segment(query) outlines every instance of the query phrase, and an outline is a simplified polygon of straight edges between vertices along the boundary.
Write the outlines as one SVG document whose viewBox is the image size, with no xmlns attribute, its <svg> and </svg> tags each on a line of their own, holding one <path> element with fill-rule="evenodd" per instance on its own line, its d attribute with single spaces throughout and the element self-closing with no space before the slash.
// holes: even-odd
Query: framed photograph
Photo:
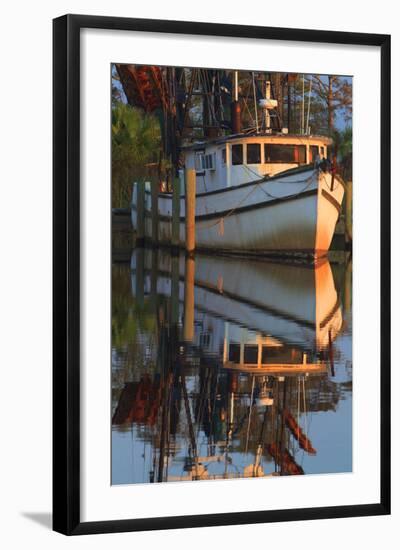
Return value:
<svg viewBox="0 0 400 550">
<path fill-rule="evenodd" d="M 390 37 L 385 35 L 75 15 L 54 19 L 54 312 L 53 530 L 68 535 L 390 514 Z"/>
</svg>

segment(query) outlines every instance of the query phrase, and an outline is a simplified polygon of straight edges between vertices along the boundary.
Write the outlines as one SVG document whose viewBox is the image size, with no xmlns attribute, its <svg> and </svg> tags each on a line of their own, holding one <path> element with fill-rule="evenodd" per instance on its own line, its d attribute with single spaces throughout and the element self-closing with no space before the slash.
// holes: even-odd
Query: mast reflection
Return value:
<svg viewBox="0 0 400 550">
<path fill-rule="evenodd" d="M 316 461 L 319 449 L 314 441 L 309 417 L 314 413 L 335 411 L 345 386 L 335 383 L 335 362 L 342 359 L 334 343 L 344 329 L 341 301 L 335 283 L 331 266 L 327 260 L 315 265 L 292 265 L 245 259 L 199 255 L 194 260 L 171 256 L 163 250 L 134 249 L 129 272 L 130 288 L 126 284 L 124 296 L 113 298 L 113 366 L 113 432 L 132 435 L 135 461 L 129 474 L 130 482 L 156 482 L 308 474 L 303 463 L 305 455 Z M 125 316 L 117 322 L 122 309 Z M 135 452 L 140 446 L 144 453 Z"/>
</svg>

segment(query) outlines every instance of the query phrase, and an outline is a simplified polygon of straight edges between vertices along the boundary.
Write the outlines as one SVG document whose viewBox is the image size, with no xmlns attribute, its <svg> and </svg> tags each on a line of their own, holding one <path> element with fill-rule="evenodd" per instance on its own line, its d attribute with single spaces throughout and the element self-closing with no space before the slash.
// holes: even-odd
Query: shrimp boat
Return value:
<svg viewBox="0 0 400 550">
<path fill-rule="evenodd" d="M 294 264 L 226 256 L 198 254 L 195 260 L 185 259 L 184 254 L 174 258 L 166 252 L 160 253 L 150 248 L 133 250 L 131 261 L 131 276 L 132 292 L 134 296 L 155 294 L 166 297 L 172 296 L 172 261 L 178 262 L 176 294 L 180 305 L 180 318 L 185 318 L 185 291 L 190 283 L 186 280 L 187 261 L 193 262 L 194 272 L 192 280 L 193 286 L 194 332 L 189 339 L 202 353 L 212 357 L 221 356 L 223 368 L 244 372 L 265 373 L 286 375 L 303 373 L 318 374 L 326 371 L 326 364 L 318 359 L 320 353 L 327 349 L 340 333 L 343 322 L 342 311 L 329 260 L 324 258 L 316 265 L 301 263 Z"/>
<path fill-rule="evenodd" d="M 345 189 L 343 179 L 330 167 L 327 148 L 332 142 L 329 137 L 309 134 L 300 135 L 288 133 L 287 129 L 273 130 L 270 126 L 271 113 L 277 106 L 277 101 L 270 98 L 270 90 L 267 85 L 266 98 L 259 101 L 263 111 L 263 124 L 253 132 L 240 132 L 240 111 L 231 128 L 236 131 L 230 135 L 193 143 L 180 147 L 184 167 L 180 171 L 180 196 L 179 239 L 180 247 L 185 245 L 185 175 L 189 169 L 194 170 L 196 175 L 195 238 L 197 249 L 226 253 L 249 254 L 271 256 L 300 256 L 315 259 L 325 256 L 329 250 L 340 212 Z M 170 244 L 172 236 L 172 206 L 173 198 L 171 193 L 158 193 L 158 230 L 157 241 L 161 244 Z M 145 189 L 145 235 L 150 237 L 152 232 L 150 183 Z M 137 227 L 137 187 L 135 183 L 132 195 L 131 215 L 133 227 Z"/>
</svg>

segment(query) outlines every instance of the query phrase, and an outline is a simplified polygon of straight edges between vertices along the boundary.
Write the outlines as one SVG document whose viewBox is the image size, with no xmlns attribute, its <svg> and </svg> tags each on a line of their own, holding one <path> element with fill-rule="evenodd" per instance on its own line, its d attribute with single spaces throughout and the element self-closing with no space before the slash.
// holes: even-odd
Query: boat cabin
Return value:
<svg viewBox="0 0 400 550">
<path fill-rule="evenodd" d="M 271 336 L 263 336 L 259 333 L 254 332 L 245 328 L 225 323 L 224 349 L 223 356 L 223 366 L 228 369 L 243 372 L 289 375 L 303 373 L 320 373 L 326 371 L 326 364 L 314 362 L 307 352 L 293 345 L 289 345 Z"/>
<path fill-rule="evenodd" d="M 275 134 L 231 135 L 211 141 L 195 143 L 183 149 L 185 157 L 185 167 L 195 169 L 197 177 L 197 193 L 212 191 L 216 189 L 235 186 L 245 183 L 258 180 L 266 176 L 273 176 L 281 172 L 327 158 L 327 148 L 332 142 L 330 138 L 322 136 L 282 134 Z M 183 170 L 180 177 L 183 179 Z"/>
</svg>

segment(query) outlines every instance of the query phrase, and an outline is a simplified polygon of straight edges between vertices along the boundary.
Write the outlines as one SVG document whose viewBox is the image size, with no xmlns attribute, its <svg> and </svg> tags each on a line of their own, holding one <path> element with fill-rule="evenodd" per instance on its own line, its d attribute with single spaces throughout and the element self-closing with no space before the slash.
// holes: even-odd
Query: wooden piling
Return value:
<svg viewBox="0 0 400 550">
<path fill-rule="evenodd" d="M 331 179 L 330 190 L 333 191 L 334 189 L 335 176 L 337 167 L 337 160 L 335 155 L 333 158 L 331 170 Z"/>
<path fill-rule="evenodd" d="M 332 339 L 331 330 L 329 330 L 328 335 L 329 340 L 328 343 L 329 359 L 331 370 L 331 375 L 334 376 L 335 376 L 334 362 L 334 357 L 333 344 Z"/>
<path fill-rule="evenodd" d="M 186 189 L 185 196 L 185 234 L 186 240 L 185 245 L 187 254 L 193 254 L 195 250 L 195 219 L 196 197 L 196 173 L 194 169 L 190 168 L 185 170 L 185 185 Z"/>
<path fill-rule="evenodd" d="M 194 335 L 194 290 L 195 268 L 195 261 L 193 256 L 187 255 L 185 263 L 185 275 L 184 298 L 184 315 L 183 338 L 186 341 L 193 341 Z"/>
<path fill-rule="evenodd" d="M 137 191 L 136 195 L 137 203 L 136 201 L 137 216 L 136 239 L 136 245 L 139 246 L 143 245 L 145 237 L 145 184 L 142 180 L 136 183 Z"/>
<path fill-rule="evenodd" d="M 347 263 L 345 273 L 344 296 L 344 310 L 347 315 L 351 315 L 352 305 L 352 261 L 351 256 Z"/>
<path fill-rule="evenodd" d="M 345 224 L 346 242 L 351 244 L 352 240 L 352 181 L 348 181 L 346 184 L 345 199 Z"/>
<path fill-rule="evenodd" d="M 180 179 L 175 178 L 173 185 L 172 202 L 172 235 L 171 244 L 173 248 L 177 250 L 179 246 L 180 226 Z"/>
<path fill-rule="evenodd" d="M 156 246 L 158 245 L 158 202 L 159 186 L 158 181 L 151 181 L 151 234 L 152 244 Z"/>
<path fill-rule="evenodd" d="M 172 263 L 171 268 L 171 322 L 173 326 L 178 325 L 179 319 L 179 256 L 175 255 L 172 255 L 171 262 Z"/>
<path fill-rule="evenodd" d="M 145 252 L 143 247 L 137 247 L 135 252 L 136 256 L 136 289 L 135 287 L 136 302 L 139 307 L 143 307 L 144 301 L 144 256 Z"/>
<path fill-rule="evenodd" d="M 150 287 L 151 303 L 155 309 L 157 303 L 157 299 L 158 293 L 157 295 L 158 272 L 158 249 L 154 248 L 151 251 L 151 264 Z"/>
</svg>

